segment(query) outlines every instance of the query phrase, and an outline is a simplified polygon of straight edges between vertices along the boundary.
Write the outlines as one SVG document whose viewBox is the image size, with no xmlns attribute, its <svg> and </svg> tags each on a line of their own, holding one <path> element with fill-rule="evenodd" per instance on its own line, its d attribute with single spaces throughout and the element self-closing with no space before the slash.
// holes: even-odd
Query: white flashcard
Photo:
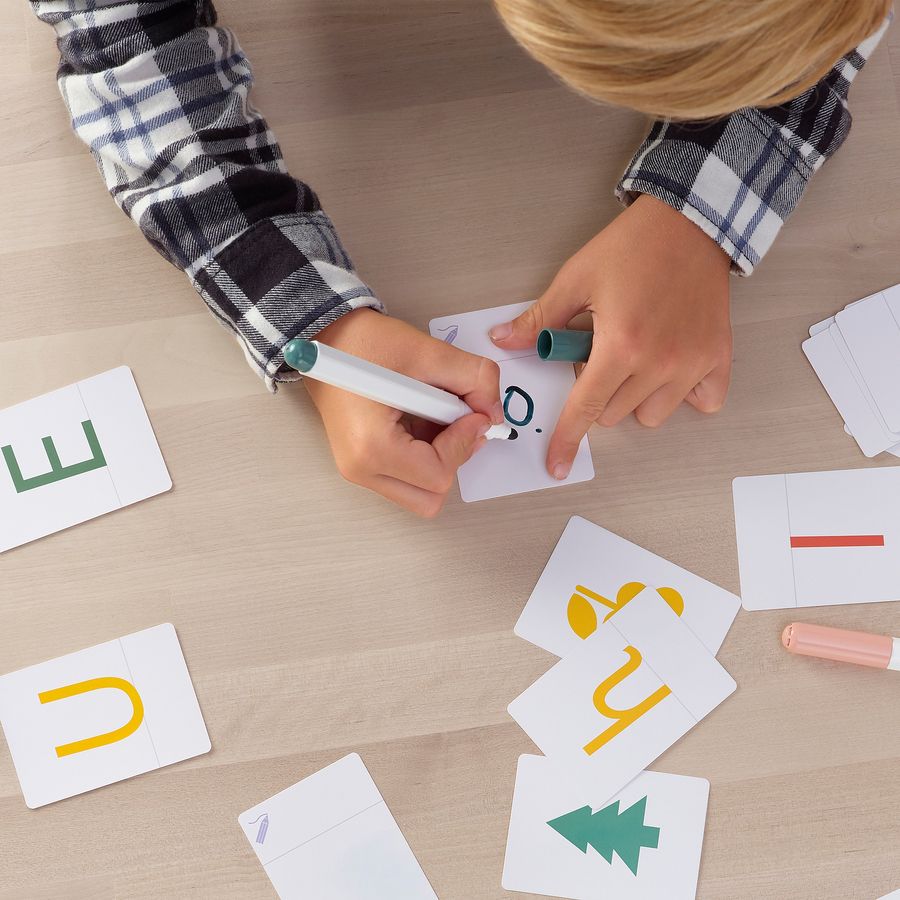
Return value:
<svg viewBox="0 0 900 900">
<path fill-rule="evenodd" d="M 873 457 L 897 443 L 899 436 L 889 431 L 871 396 L 857 372 L 839 330 L 834 325 L 821 330 L 802 344 L 803 350 L 835 406 L 841 414 L 847 428 L 866 456 Z"/>
<path fill-rule="evenodd" d="M 740 607 L 740 598 L 579 516 L 573 516 L 568 523 L 515 626 L 515 634 L 561 657 L 580 646 L 601 625 L 647 586 L 656 592 L 660 602 L 667 603 L 713 656 L 717 653 Z"/>
<path fill-rule="evenodd" d="M 888 441 L 893 442 L 900 440 L 900 432 L 891 431 L 857 363 L 846 342 L 839 326 L 835 322 L 828 330 L 856 384 L 867 406 L 874 416 L 878 427 Z"/>
<path fill-rule="evenodd" d="M 281 900 L 433 900 L 438 899 L 359 755 L 353 752 L 238 816 L 238 821 Z"/>
<path fill-rule="evenodd" d="M 900 323 L 900 287 L 896 286 L 869 298 L 866 302 L 853 304 L 836 314 L 836 322 L 890 430 L 895 433 L 900 432 Z"/>
<path fill-rule="evenodd" d="M 507 710 L 545 755 L 567 765 L 590 767 L 596 792 L 610 798 L 731 694 L 737 684 L 667 604 L 660 602 L 656 590 L 644 589 L 576 649 L 569 653 L 511 703 Z"/>
<path fill-rule="evenodd" d="M 900 430 L 894 430 L 889 423 L 895 418 L 900 401 L 895 370 L 900 366 L 896 356 L 900 336 L 900 284 L 847 304 L 843 312 L 810 326 L 810 339 L 803 343 L 803 349 L 815 371 L 844 420 L 844 430 L 855 439 L 866 456 L 872 457 L 884 451 L 900 457 Z M 848 343 L 848 335 L 854 344 L 852 349 Z"/>
<path fill-rule="evenodd" d="M 733 490 L 742 602 L 747 610 L 874 602 L 900 599 L 900 467 L 742 477 L 734 479 Z"/>
<path fill-rule="evenodd" d="M 584 900 L 694 900 L 697 885 L 708 803 L 709 783 L 706 779 L 644 771 L 613 797 L 605 795 L 589 768 L 565 766 L 545 757 L 524 755 L 519 758 L 502 881 L 505 890 Z"/>
<path fill-rule="evenodd" d="M 880 898 L 880 900 L 900 900 L 900 888 Z"/>
<path fill-rule="evenodd" d="M 0 553 L 12 548 L 167 491 L 173 486 L 130 369 L 123 366 L 0 411 Z"/>
<path fill-rule="evenodd" d="M 204 754 L 212 748 L 174 626 L 163 624 L 0 677 L 0 720 L 26 802 L 32 809 Z"/>
<path fill-rule="evenodd" d="M 574 367 L 570 364 L 541 361 L 535 348 L 504 352 L 493 345 L 488 333 L 492 327 L 515 318 L 529 307 L 530 303 L 521 303 L 433 319 L 429 325 L 431 335 L 468 352 L 487 357 L 499 363 L 501 375 L 501 396 L 507 421 L 516 430 L 515 441 L 492 440 L 458 471 L 461 498 L 469 502 L 592 480 L 594 472 L 587 436 L 581 441 L 569 476 L 563 482 L 553 478 L 546 470 L 546 457 L 550 440 L 563 407 L 575 382 Z"/>
</svg>

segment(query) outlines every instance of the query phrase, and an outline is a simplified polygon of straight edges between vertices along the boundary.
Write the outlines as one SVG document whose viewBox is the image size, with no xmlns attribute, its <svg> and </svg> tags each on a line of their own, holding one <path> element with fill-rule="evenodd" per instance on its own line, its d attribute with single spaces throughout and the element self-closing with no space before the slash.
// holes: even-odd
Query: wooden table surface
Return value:
<svg viewBox="0 0 900 900">
<path fill-rule="evenodd" d="M 512 635 L 513 625 L 569 515 L 581 514 L 731 590 L 739 590 L 731 496 L 734 475 L 869 466 L 849 437 L 798 347 L 809 325 L 874 290 L 900 281 L 900 40 L 896 25 L 853 89 L 854 130 L 848 144 L 814 181 L 803 204 L 753 279 L 734 281 L 735 367 L 730 403 L 716 418 L 683 409 L 660 431 L 630 423 L 591 435 L 597 479 L 587 484 L 465 506 L 455 496 L 437 521 L 421 522 L 339 479 L 303 387 L 270 397 L 183 277 L 155 255 L 107 196 L 89 155 L 73 137 L 55 85 L 53 36 L 21 0 L 4 0 L 0 9 L 3 151 L 0 155 L 0 408 L 124 363 L 132 366 L 176 486 L 173 492 L 0 556 L 0 671 L 12 670 L 169 620 L 177 627 L 213 744 L 212 754 L 35 811 L 26 810 L 5 743 L 0 742 L 0 898 L 266 898 L 273 890 L 236 824 L 237 814 L 354 749 L 360 752 L 441 899 L 501 898 L 500 879 L 517 756 L 534 748 L 505 712 L 508 702 L 552 664 L 552 657 Z M 568 93 L 519 51 L 494 19 L 488 0 L 220 0 L 221 22 L 234 27 L 258 74 L 257 101 L 278 133 L 292 171 L 313 183 L 341 229 L 359 268 L 396 314 L 424 327 L 431 316 L 536 297 L 565 258 L 617 214 L 612 186 L 647 124 L 635 113 L 594 106 Z M 661 771 L 705 776 L 712 786 L 699 889 L 700 898 L 873 899 L 900 886 L 900 721 L 896 677 L 789 657 L 777 641 L 792 612 L 740 612 L 719 657 L 738 683 L 738 693 L 654 764 Z M 804 619 L 900 634 L 897 604 L 812 609 Z"/>
</svg>

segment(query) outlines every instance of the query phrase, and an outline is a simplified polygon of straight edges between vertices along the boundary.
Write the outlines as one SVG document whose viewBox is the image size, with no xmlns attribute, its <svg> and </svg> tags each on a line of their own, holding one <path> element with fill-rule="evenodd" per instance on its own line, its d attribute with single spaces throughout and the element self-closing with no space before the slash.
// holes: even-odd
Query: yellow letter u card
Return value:
<svg viewBox="0 0 900 900">
<path fill-rule="evenodd" d="M 620 609 L 583 642 L 510 704 L 508 711 L 546 756 L 563 762 L 590 765 L 598 797 L 611 797 L 733 692 L 737 684 L 667 604 L 659 602 L 657 591 L 646 588 Z"/>
<path fill-rule="evenodd" d="M 208 752 L 212 748 L 174 626 L 164 624 L 0 677 L 0 720 L 28 807 L 35 808 Z"/>
</svg>

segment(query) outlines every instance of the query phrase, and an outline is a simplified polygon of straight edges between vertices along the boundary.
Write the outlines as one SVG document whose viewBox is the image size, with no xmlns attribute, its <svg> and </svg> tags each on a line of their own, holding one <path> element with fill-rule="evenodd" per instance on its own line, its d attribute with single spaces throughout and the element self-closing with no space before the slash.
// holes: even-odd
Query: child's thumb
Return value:
<svg viewBox="0 0 900 900">
<path fill-rule="evenodd" d="M 541 331 L 545 328 L 561 328 L 566 326 L 574 314 L 564 303 L 565 296 L 562 292 L 550 290 L 521 314 L 511 321 L 494 326 L 489 333 L 491 340 L 503 349 L 516 349 L 533 348 Z"/>
<path fill-rule="evenodd" d="M 469 459 L 484 442 L 484 435 L 492 424 L 489 418 L 477 413 L 462 417 L 442 431 L 432 442 L 432 446 L 446 470 L 454 472 Z"/>
</svg>

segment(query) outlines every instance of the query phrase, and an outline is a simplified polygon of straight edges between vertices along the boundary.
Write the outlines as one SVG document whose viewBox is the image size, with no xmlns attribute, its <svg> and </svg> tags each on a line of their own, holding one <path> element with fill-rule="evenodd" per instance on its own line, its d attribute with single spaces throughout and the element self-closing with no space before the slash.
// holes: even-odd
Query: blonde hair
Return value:
<svg viewBox="0 0 900 900">
<path fill-rule="evenodd" d="M 659 117 L 686 120 L 714 119 L 746 106 L 775 106 L 794 98 L 820 80 L 842 56 L 878 29 L 889 12 L 892 0 L 495 0 L 496 7 L 510 32 L 525 49 L 571 87 L 590 98 L 632 108 Z"/>
</svg>

